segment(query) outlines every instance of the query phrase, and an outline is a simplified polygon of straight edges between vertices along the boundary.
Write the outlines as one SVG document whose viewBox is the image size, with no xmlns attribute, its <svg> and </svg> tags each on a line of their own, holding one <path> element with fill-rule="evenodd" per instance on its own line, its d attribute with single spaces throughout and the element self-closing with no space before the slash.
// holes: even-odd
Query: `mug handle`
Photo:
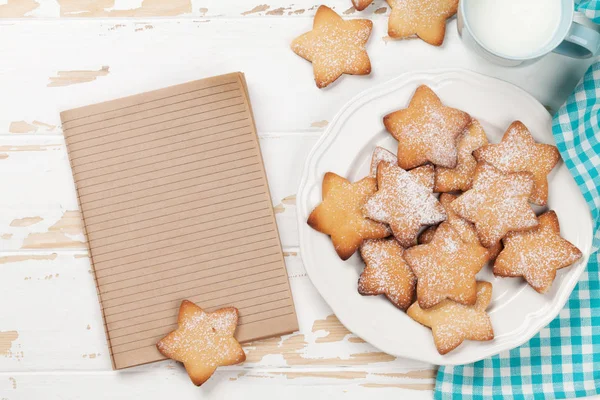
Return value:
<svg viewBox="0 0 600 400">
<path fill-rule="evenodd" d="M 600 53 L 600 33 L 588 27 L 573 21 L 573 23 L 568 34 L 561 44 L 553 50 L 556 53 L 574 58 L 584 59 L 593 57 Z"/>
</svg>

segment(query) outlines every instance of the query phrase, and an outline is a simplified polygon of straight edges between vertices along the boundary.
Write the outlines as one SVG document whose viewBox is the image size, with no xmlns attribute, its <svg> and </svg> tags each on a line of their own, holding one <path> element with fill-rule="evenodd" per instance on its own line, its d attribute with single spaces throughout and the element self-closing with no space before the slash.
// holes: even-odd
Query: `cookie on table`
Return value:
<svg viewBox="0 0 600 400">
<path fill-rule="evenodd" d="M 450 205 L 459 196 L 448 193 L 443 193 L 439 199 L 447 214 L 447 221 L 459 234 L 462 240 L 471 244 L 480 244 L 480 243 L 475 226 L 455 213 Z M 420 244 L 427 244 L 431 242 L 438 226 L 431 226 L 425 230 L 419 235 L 418 242 Z M 498 255 L 502 249 L 502 245 L 500 241 L 488 249 L 488 260 L 494 260 Z"/>
<path fill-rule="evenodd" d="M 409 247 L 415 244 L 421 226 L 435 224 L 446 219 L 446 214 L 442 206 L 433 194 L 433 166 L 427 165 L 408 172 L 394 164 L 386 162 L 381 162 L 378 167 L 377 174 L 377 192 L 367 200 L 363 208 L 364 216 L 378 222 L 389 224 L 394 236 L 403 247 Z M 430 186 L 423 184 L 426 180 Z"/>
<path fill-rule="evenodd" d="M 488 248 L 495 246 L 509 231 L 523 231 L 531 229 L 539 225 L 536 216 L 528 202 L 533 186 L 533 178 L 530 172 L 505 173 L 486 163 L 479 163 L 476 170 L 472 188 L 451 203 L 452 210 L 466 220 L 475 224 L 478 237 L 482 245 Z"/>
<path fill-rule="evenodd" d="M 237 364 L 245 361 L 246 357 L 242 347 L 233 336 L 238 322 L 238 310 L 233 307 L 223 308 L 213 312 L 207 312 L 190 301 L 184 300 L 181 304 L 178 316 L 178 328 L 159 341 L 156 346 L 160 353 L 169 358 L 183 363 L 190 378 L 195 385 L 200 386 L 210 378 L 217 367 Z"/>
<path fill-rule="evenodd" d="M 548 185 L 547 176 L 553 169 L 560 159 L 560 154 L 555 145 L 536 143 L 527 127 L 521 121 L 515 121 L 509 127 L 499 144 L 489 144 L 477 149 L 473 154 L 478 161 L 486 162 L 504 172 L 529 172 L 533 175 L 534 185 L 529 201 L 538 205 L 546 205 L 548 198 Z"/>
<path fill-rule="evenodd" d="M 396 155 L 388 150 L 382 147 L 377 146 L 374 150 L 372 156 L 370 167 L 370 176 L 376 178 L 377 174 L 377 168 L 380 162 L 385 161 L 393 164 L 397 164 L 398 160 Z"/>
<path fill-rule="evenodd" d="M 362 257 L 366 265 L 364 270 L 361 274 L 358 283 L 358 292 L 363 295 L 385 295 L 391 303 L 402 310 L 406 310 L 412 303 L 415 294 L 416 278 L 414 274 L 403 258 L 404 250 L 394 238 L 390 239 L 368 240 L 362 244 L 360 251 Z"/>
<path fill-rule="evenodd" d="M 449 168 L 455 168 L 457 164 L 458 154 L 456 139 L 465 129 L 471 121 L 471 117 L 466 113 L 457 109 L 444 106 L 438 96 L 426 84 L 417 88 L 407 108 L 390 113 L 384 117 L 384 124 L 389 133 L 398 141 L 398 165 L 402 168 L 408 170 L 430 162 L 438 166 Z"/>
<path fill-rule="evenodd" d="M 314 76 L 317 87 L 324 88 L 333 82 L 343 74 L 362 75 L 368 75 L 371 71 L 371 64 L 365 46 L 372 31 L 372 21 L 364 19 L 343 20 L 337 13 L 325 6 L 320 6 L 314 18 L 313 29 L 293 40 L 291 44 L 292 50 L 301 57 L 313 63 Z"/>
<path fill-rule="evenodd" d="M 353 183 L 334 173 L 329 172 L 324 175 L 322 186 L 323 201 L 313 210 L 308 219 L 307 223 L 314 229 L 330 236 L 338 256 L 343 260 L 350 258 L 363 242 L 363 240 L 384 238 L 390 235 L 389 228 L 384 224 L 363 217 L 362 208 L 368 198 L 377 191 L 377 183 L 375 178 L 368 177 Z"/>
<path fill-rule="evenodd" d="M 441 46 L 444 40 L 446 28 L 446 20 L 456 14 L 459 0 L 386 0 L 392 9 L 388 22 L 388 35 L 393 38 L 407 38 L 416 36 L 428 43 L 435 46 Z"/>
<path fill-rule="evenodd" d="M 492 286 L 489 282 L 479 281 L 476 287 L 477 299 L 474 305 L 464 305 L 449 300 L 445 300 L 439 304 L 429 309 L 422 309 L 416 301 L 408 310 L 407 314 L 414 320 L 432 329 L 434 342 L 439 353 L 444 355 L 456 348 L 465 340 L 487 341 L 494 338 L 493 328 L 489 316 L 485 311 L 491 302 L 492 296 Z"/>
<path fill-rule="evenodd" d="M 373 0 L 352 0 L 352 3 L 354 7 L 357 11 L 361 11 L 363 10 L 372 3 Z"/>
<path fill-rule="evenodd" d="M 557 270 L 571 265 L 582 257 L 581 251 L 575 246 L 560 236 L 560 225 L 556 214 L 553 210 L 538 216 L 539 226 L 526 232 L 510 232 L 503 240 L 505 248 L 497 258 L 494 264 L 494 275 L 508 277 L 522 277 L 538 292 L 545 293 L 551 286 L 555 278 Z"/>
<path fill-rule="evenodd" d="M 488 140 L 486 134 L 481 125 L 477 120 L 473 119 L 470 124 L 458 139 L 458 149 L 457 164 L 455 168 L 436 167 L 436 171 L 434 192 L 444 192 L 465 191 L 471 188 L 473 178 L 477 164 L 477 161 L 472 153 L 481 147 L 488 144 Z"/>
<path fill-rule="evenodd" d="M 467 243 L 463 241 L 459 233 L 453 228 L 449 222 L 444 222 L 436 230 L 430 243 L 409 248 L 404 253 L 404 258 L 417 277 L 417 300 L 420 307 L 426 309 L 430 308 L 446 299 L 449 299 L 462 304 L 471 305 L 475 303 L 477 295 L 476 286 L 476 275 L 488 261 L 488 250 L 478 243 Z"/>
</svg>

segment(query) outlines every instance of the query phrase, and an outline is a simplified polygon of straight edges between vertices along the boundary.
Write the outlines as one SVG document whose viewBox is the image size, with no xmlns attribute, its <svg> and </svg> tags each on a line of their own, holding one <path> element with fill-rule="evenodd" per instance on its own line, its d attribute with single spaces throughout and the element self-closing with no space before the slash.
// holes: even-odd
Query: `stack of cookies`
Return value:
<svg viewBox="0 0 600 400">
<path fill-rule="evenodd" d="M 522 277 L 536 292 L 543 293 L 550 288 L 558 270 L 576 262 L 582 255 L 579 249 L 561 237 L 557 214 L 550 210 L 537 216 L 531 205 L 546 206 L 548 199 L 548 175 L 561 158 L 555 146 L 535 142 L 526 126 L 518 121 L 511 123 L 499 144 L 490 144 L 481 124 L 464 111 L 445 106 L 430 88 L 423 85 L 417 89 L 408 107 L 385 116 L 383 121 L 387 130 L 398 142 L 397 154 L 378 147 L 373 152 L 370 175 L 354 183 L 329 171 L 323 179 L 323 200 L 308 217 L 308 225 L 330 236 L 339 258 L 346 260 L 358 250 L 366 265 L 358 281 L 358 292 L 364 295 L 382 295 L 416 321 L 432 329 L 434 342 L 441 355 L 453 350 L 465 340 L 490 340 L 494 337 L 492 325 L 486 310 L 492 299 L 492 283 L 477 280 L 477 275 L 489 262 L 495 275 L 502 277 Z"/>
</svg>

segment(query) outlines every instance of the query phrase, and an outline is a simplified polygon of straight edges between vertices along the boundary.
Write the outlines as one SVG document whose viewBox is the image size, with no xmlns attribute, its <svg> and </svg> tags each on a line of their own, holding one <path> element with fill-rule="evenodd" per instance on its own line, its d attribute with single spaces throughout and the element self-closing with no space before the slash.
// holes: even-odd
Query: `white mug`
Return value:
<svg viewBox="0 0 600 400">
<path fill-rule="evenodd" d="M 574 17 L 574 0 L 561 0 L 561 15 L 558 27 L 550 41 L 544 46 L 528 56 L 516 57 L 498 53 L 492 50 L 476 37 L 470 25 L 470 17 L 466 11 L 469 2 L 481 0 L 461 0 L 458 9 L 458 31 L 464 43 L 478 54 L 491 61 L 504 66 L 515 66 L 536 60 L 551 52 L 557 53 L 575 58 L 589 58 L 600 54 L 600 33 L 591 28 L 573 21 Z"/>
</svg>

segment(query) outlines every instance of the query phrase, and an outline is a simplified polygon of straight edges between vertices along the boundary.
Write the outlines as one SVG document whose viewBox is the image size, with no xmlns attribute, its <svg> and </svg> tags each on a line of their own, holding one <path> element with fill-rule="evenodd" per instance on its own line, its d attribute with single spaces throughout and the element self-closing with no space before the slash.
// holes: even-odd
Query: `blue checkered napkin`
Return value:
<svg viewBox="0 0 600 400">
<path fill-rule="evenodd" d="M 600 394 L 600 275 L 599 271 L 600 255 L 598 251 L 600 244 L 600 62 L 596 62 L 588 71 L 566 103 L 554 118 L 553 133 L 562 157 L 580 188 L 590 208 L 595 224 L 593 250 L 587 268 L 560 315 L 526 344 L 488 359 L 469 365 L 440 368 L 437 378 L 435 394 L 435 399 L 502 399 L 506 398 L 533 399 L 571 398 Z M 600 23 L 600 0 L 580 1 L 579 7 L 595 7 L 595 16 Z"/>
</svg>

